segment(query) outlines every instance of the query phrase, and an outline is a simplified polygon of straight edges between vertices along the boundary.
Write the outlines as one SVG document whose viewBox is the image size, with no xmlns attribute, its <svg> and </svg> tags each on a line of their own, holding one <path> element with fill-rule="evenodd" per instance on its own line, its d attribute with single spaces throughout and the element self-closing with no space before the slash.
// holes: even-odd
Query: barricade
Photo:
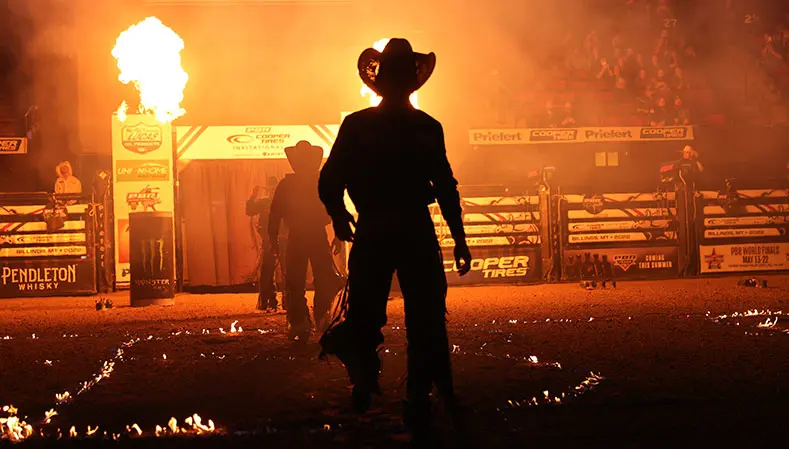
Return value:
<svg viewBox="0 0 789 449">
<path fill-rule="evenodd" d="M 89 195 L 52 195 L 44 193 L 23 193 L 19 194 L 0 194 L 0 298 L 52 296 L 87 295 L 96 293 L 96 263 L 94 237 L 96 226 L 94 205 Z"/>
<path fill-rule="evenodd" d="M 562 280 L 584 280 L 613 281 L 617 279 L 642 279 L 676 277 L 678 273 L 678 224 L 675 192 L 658 191 L 654 192 L 591 194 L 564 194 L 559 197 L 559 215 L 561 234 Z"/>
<path fill-rule="evenodd" d="M 696 203 L 701 220 L 697 220 L 696 227 L 698 233 L 700 273 L 706 275 L 724 273 L 769 272 L 789 269 L 789 187 L 786 180 L 743 182 L 728 180 L 720 191 L 700 190 Z"/>
<path fill-rule="evenodd" d="M 536 194 L 507 192 L 502 189 L 478 189 L 461 191 L 461 202 L 463 209 L 463 217 L 467 240 L 473 256 L 470 273 L 463 277 L 457 276 L 453 254 L 454 242 L 437 205 L 431 209 L 442 252 L 449 285 L 477 285 L 533 283 L 541 281 L 541 228 L 540 197 Z"/>
</svg>

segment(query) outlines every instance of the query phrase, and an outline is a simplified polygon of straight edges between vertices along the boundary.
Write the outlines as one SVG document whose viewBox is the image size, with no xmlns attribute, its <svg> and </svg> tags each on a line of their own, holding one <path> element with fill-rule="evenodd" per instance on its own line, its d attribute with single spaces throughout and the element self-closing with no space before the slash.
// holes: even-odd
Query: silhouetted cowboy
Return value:
<svg viewBox="0 0 789 449">
<path fill-rule="evenodd" d="M 289 230 L 285 261 L 285 278 L 287 302 L 287 315 L 290 326 L 289 339 L 304 341 L 311 335 L 312 327 L 305 296 L 305 287 L 308 261 L 312 268 L 315 291 L 313 313 L 319 329 L 327 322 L 332 302 L 337 293 L 342 287 L 342 282 L 335 269 L 326 230 L 330 220 L 318 196 L 317 185 L 323 149 L 301 140 L 295 147 L 286 148 L 285 152 L 294 173 L 286 175 L 278 184 L 272 201 L 268 229 L 268 236 L 275 254 L 279 252 L 278 241 L 280 222 L 284 220 Z"/>
<path fill-rule="evenodd" d="M 353 241 L 349 263 L 349 293 L 346 319 L 321 340 L 325 353 L 335 353 L 347 367 L 354 389 L 354 404 L 361 413 L 369 409 L 372 393 L 379 392 L 378 382 L 380 363 L 376 350 L 383 341 L 381 330 L 387 320 L 386 309 L 393 273 L 397 273 L 405 304 L 408 347 L 408 370 L 406 422 L 416 439 L 429 428 L 430 409 L 429 398 L 433 383 L 446 400 L 455 401 L 445 318 L 447 286 L 441 253 L 428 206 L 437 199 L 455 242 L 455 258 L 461 275 L 469 271 L 471 258 L 463 228 L 457 184 L 447 159 L 442 125 L 429 115 L 412 107 L 408 97 L 426 82 L 435 67 L 435 55 L 414 53 L 407 39 L 392 39 L 382 52 L 367 48 L 359 57 L 358 68 L 362 81 L 383 98 L 380 106 L 353 113 L 344 120 L 330 155 L 322 170 L 319 186 L 320 197 L 332 219 L 336 235 L 342 240 Z M 343 194 L 346 189 L 359 214 L 357 225 L 343 204 Z"/>
<path fill-rule="evenodd" d="M 271 310 L 276 311 L 278 306 L 275 281 L 276 258 L 272 250 L 267 230 L 273 193 L 277 185 L 277 179 L 273 177 L 268 177 L 265 188 L 256 186 L 246 204 L 245 213 L 251 217 L 257 216 L 257 230 L 261 238 L 259 293 L 257 308 L 261 310 Z"/>
</svg>

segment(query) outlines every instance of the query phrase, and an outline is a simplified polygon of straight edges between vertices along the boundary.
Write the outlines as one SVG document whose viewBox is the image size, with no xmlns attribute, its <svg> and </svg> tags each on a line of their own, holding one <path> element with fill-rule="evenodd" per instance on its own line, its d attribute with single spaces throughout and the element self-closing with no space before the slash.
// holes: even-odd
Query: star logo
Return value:
<svg viewBox="0 0 789 449">
<path fill-rule="evenodd" d="M 724 255 L 718 255 L 714 248 L 712 253 L 704 256 L 705 261 L 708 265 L 708 269 L 713 270 L 720 270 L 722 263 L 724 259 Z"/>
</svg>

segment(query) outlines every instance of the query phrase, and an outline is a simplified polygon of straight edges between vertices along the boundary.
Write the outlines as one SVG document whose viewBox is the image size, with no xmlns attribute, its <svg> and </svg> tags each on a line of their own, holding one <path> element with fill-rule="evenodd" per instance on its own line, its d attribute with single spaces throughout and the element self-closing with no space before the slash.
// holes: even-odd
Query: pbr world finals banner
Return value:
<svg viewBox="0 0 789 449">
<path fill-rule="evenodd" d="M 137 212 L 174 212 L 173 141 L 171 125 L 158 122 L 154 117 L 139 115 L 128 115 L 123 123 L 114 115 L 112 121 L 113 191 L 115 226 L 115 259 L 116 283 L 120 286 L 128 286 L 130 281 L 129 214 Z"/>
<path fill-rule="evenodd" d="M 670 126 L 668 127 L 596 127 L 574 128 L 549 128 L 537 129 L 533 128 L 511 129 L 475 129 L 469 131 L 470 145 L 514 145 L 564 143 L 601 143 L 642 141 L 640 142 L 661 141 L 674 141 L 693 140 L 693 128 L 689 126 Z"/>
</svg>

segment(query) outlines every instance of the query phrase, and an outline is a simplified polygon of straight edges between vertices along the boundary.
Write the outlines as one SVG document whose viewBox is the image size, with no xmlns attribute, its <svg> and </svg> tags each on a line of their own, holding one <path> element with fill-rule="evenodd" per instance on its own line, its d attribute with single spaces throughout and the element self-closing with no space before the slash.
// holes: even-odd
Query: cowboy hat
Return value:
<svg viewBox="0 0 789 449">
<path fill-rule="evenodd" d="M 431 76 L 436 64 L 436 57 L 434 53 L 425 54 L 414 52 L 409 42 L 405 39 L 392 38 L 381 53 L 373 48 L 365 49 L 360 55 L 357 66 L 359 74 L 364 84 L 380 96 L 387 82 L 403 82 L 403 79 L 398 77 L 405 64 L 413 63 L 416 77 L 410 86 L 396 86 L 406 88 L 412 92 L 422 87 Z"/>
<path fill-rule="evenodd" d="M 318 146 L 314 146 L 306 141 L 300 141 L 294 146 L 288 147 L 284 150 L 289 163 L 294 172 L 299 173 L 318 172 L 323 156 L 323 149 Z"/>
</svg>

